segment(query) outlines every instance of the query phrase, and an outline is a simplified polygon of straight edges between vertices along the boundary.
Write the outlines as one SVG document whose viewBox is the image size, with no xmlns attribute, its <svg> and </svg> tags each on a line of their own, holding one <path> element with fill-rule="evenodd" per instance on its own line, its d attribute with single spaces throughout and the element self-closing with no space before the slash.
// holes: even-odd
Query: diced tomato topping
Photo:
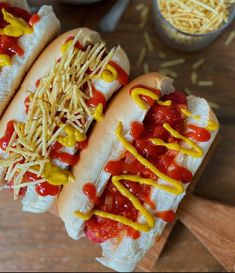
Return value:
<svg viewBox="0 0 235 273">
<path fill-rule="evenodd" d="M 102 219 L 94 216 L 89 220 L 86 223 L 85 229 L 84 232 L 86 237 L 91 241 L 95 243 L 100 244 L 104 242 L 117 236 L 121 230 L 120 231 L 119 225 L 117 222 L 107 219 Z"/>
<path fill-rule="evenodd" d="M 133 229 L 133 228 L 128 227 L 126 228 L 127 234 L 127 236 L 134 240 L 136 240 L 140 238 L 141 234 L 139 231 Z"/>
<path fill-rule="evenodd" d="M 170 106 L 154 105 L 149 111 L 145 119 L 145 124 L 147 127 L 148 128 L 155 128 L 155 126 L 160 125 L 164 125 L 162 124 L 167 123 L 172 126 L 173 126 L 177 124 L 181 124 L 183 121 L 181 115 L 181 114 L 174 106 Z"/>
<path fill-rule="evenodd" d="M 0 35 L 0 54 L 5 54 L 11 57 L 16 54 L 20 56 L 23 56 L 24 54 L 24 50 L 17 44 L 18 38 L 6 36 L 7 35 Z"/>
<path fill-rule="evenodd" d="M 150 140 L 145 139 L 135 140 L 135 146 L 140 154 L 147 158 L 156 158 L 156 157 L 161 155 L 165 153 L 166 148 L 161 146 L 157 146 L 153 144 L 152 143 Z"/>
<path fill-rule="evenodd" d="M 117 237 L 120 232 L 125 229 L 132 238 L 138 238 L 137 233 L 129 227 L 123 225 L 111 220 L 95 216 L 94 215 L 91 219 L 86 222 L 85 234 L 87 238 L 96 243 L 102 243 L 110 239 Z M 132 204 L 127 198 L 117 191 L 115 187 L 110 183 L 109 183 L 102 198 L 100 203 L 97 207 L 97 209 L 126 217 L 134 221 L 136 221 L 138 215 L 138 211 L 134 208 Z"/>
<path fill-rule="evenodd" d="M 169 139 L 169 134 L 166 130 L 162 125 L 159 125 L 155 126 L 153 131 L 152 132 L 152 137 L 155 138 L 159 138 L 165 141 L 167 141 L 168 137 Z"/>
<path fill-rule="evenodd" d="M 142 123 L 137 122 L 133 122 L 131 125 L 131 128 L 130 132 L 133 138 L 136 139 L 140 139 L 142 136 L 144 132 L 144 127 Z"/>
<path fill-rule="evenodd" d="M 170 177 L 188 184 L 192 179 L 192 173 L 184 167 L 180 166 L 175 162 L 175 158 L 178 152 L 173 150 L 169 150 L 162 146 L 156 146 L 151 143 L 150 138 L 159 138 L 163 140 L 167 143 L 177 143 L 181 141 L 171 136 L 163 126 L 164 123 L 170 124 L 175 130 L 181 133 L 185 131 L 184 118 L 180 109 L 182 106 L 187 108 L 187 102 L 184 94 L 180 92 L 175 92 L 160 99 L 163 101 L 168 100 L 172 100 L 171 106 L 162 106 L 156 103 L 147 97 L 143 97 L 143 100 L 151 106 L 143 123 L 135 122 L 132 123 L 130 133 L 134 139 L 132 145 L 137 149 L 138 153 L 146 158 L 163 173 Z M 92 242 L 101 243 L 118 236 L 122 231 L 126 231 L 126 235 L 133 239 L 137 239 L 141 236 L 139 232 L 117 222 L 104 218 L 93 216 L 90 220 L 86 222 L 85 234 Z M 123 216 L 133 221 L 137 221 L 139 213 L 135 208 L 129 199 L 122 195 L 115 187 L 112 183 L 110 178 L 108 185 L 100 199 L 100 202 L 96 209 L 114 214 Z M 157 176 L 139 162 L 130 152 L 126 151 L 119 160 L 108 162 L 105 167 L 105 171 L 111 174 L 111 176 L 124 175 L 137 175 L 141 177 L 156 180 Z M 135 195 L 142 204 L 148 204 L 154 211 L 157 205 L 151 199 L 151 193 L 152 187 L 147 185 L 125 180 L 120 182 L 134 195 Z M 161 212 L 156 212 L 155 216 L 162 219 L 167 222 L 173 222 L 175 219 L 175 213 L 172 211 L 163 211 Z M 154 91 L 160 96 L 159 90 Z"/>
<path fill-rule="evenodd" d="M 176 92 L 173 92 L 167 95 L 162 96 L 161 100 L 163 101 L 170 100 L 175 104 L 182 105 L 187 105 L 187 100 L 186 96 L 183 92 L 179 91 L 174 91 Z"/>
</svg>

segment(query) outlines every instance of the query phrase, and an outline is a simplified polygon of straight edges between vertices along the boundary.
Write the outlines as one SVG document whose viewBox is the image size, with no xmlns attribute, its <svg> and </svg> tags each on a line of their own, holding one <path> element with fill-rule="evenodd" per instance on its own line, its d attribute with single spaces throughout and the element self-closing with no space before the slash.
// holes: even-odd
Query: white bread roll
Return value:
<svg viewBox="0 0 235 273">
<path fill-rule="evenodd" d="M 73 168 L 72 172 L 76 178 L 76 181 L 63 187 L 62 191 L 59 197 L 58 207 L 60 216 L 64 222 L 68 233 L 73 239 L 78 239 L 83 236 L 84 221 L 74 216 L 73 213 L 78 210 L 85 213 L 91 210 L 93 206 L 86 196 L 83 193 L 82 189 L 86 183 L 94 183 L 97 189 L 98 196 L 100 196 L 104 189 L 110 175 L 102 170 L 109 159 L 114 150 L 118 156 L 120 149 L 115 133 L 118 121 L 122 121 L 126 132 L 128 131 L 132 122 L 136 120 L 141 121 L 145 118 L 146 112 L 137 106 L 130 96 L 129 91 L 131 87 L 141 83 L 142 84 L 149 87 L 161 89 L 163 94 L 172 90 L 172 80 L 157 73 L 153 73 L 141 77 L 135 80 L 126 87 L 122 89 L 111 103 L 103 121 L 96 125 L 89 140 L 88 148 L 81 153 L 79 164 Z"/>
<path fill-rule="evenodd" d="M 0 73 L 0 116 L 2 115 L 5 109 L 13 96 L 18 89 L 26 73 L 29 69 L 40 53 L 49 42 L 59 33 L 60 27 L 60 23 L 55 15 L 51 6 L 44 6 L 39 10 L 38 14 L 40 17 L 40 21 L 34 25 L 34 30 L 32 34 L 25 35 L 20 38 L 18 42 L 21 47 L 25 53 L 23 56 L 19 56 L 15 55 L 12 60 L 12 65 L 1 68 Z M 19 7 L 29 11 L 27 1 L 11 0 L 1 1 L 2 2 L 6 2 L 13 6 Z"/>
<path fill-rule="evenodd" d="M 104 265 L 113 269 L 119 272 L 130 272 L 134 270 L 138 263 L 144 256 L 149 249 L 154 245 L 156 236 L 161 236 L 162 233 L 167 223 L 160 219 L 157 219 L 154 229 L 147 233 L 141 233 L 141 237 L 137 240 L 133 240 L 129 237 L 124 237 L 122 241 L 118 245 L 115 239 L 107 241 L 101 245 L 103 252 L 103 257 L 96 259 Z M 193 96 L 187 96 L 189 111 L 196 115 L 200 115 L 204 119 L 196 121 L 191 117 L 187 118 L 187 124 L 193 124 L 202 127 L 206 127 L 208 119 L 219 123 L 213 112 L 208 104 L 204 99 Z M 163 211 L 172 210 L 176 212 L 178 207 L 186 192 L 180 195 L 173 195 L 155 188 L 153 188 L 151 195 L 151 200 L 157 205 L 156 210 L 159 211 Z M 179 165 L 184 167 L 191 171 L 193 175 L 195 175 L 215 138 L 218 130 L 211 132 L 211 139 L 207 142 L 196 142 L 196 144 L 202 148 L 204 153 L 204 156 L 200 158 L 196 158 L 179 153 L 176 159 L 176 161 Z M 187 187 L 185 184 L 185 191 Z"/>
<path fill-rule="evenodd" d="M 30 93 L 26 91 L 35 92 L 35 82 L 39 79 L 46 75 L 48 75 L 51 69 L 51 65 L 61 56 L 61 47 L 67 39 L 72 36 L 76 36 L 80 31 L 79 41 L 81 45 L 85 47 L 88 43 L 94 44 L 102 41 L 102 40 L 99 34 L 87 28 L 82 28 L 80 29 L 75 29 L 65 33 L 56 39 L 46 48 L 32 67 L 27 75 L 18 92 L 10 104 L 2 118 L 0 125 L 0 139 L 4 134 L 7 123 L 11 120 L 20 121 L 24 122 L 26 120 L 26 116 L 24 102 Z M 46 212 L 52 205 L 56 198 L 56 196 L 51 196 L 41 197 L 36 191 L 34 185 L 29 185 L 26 194 L 22 200 L 23 207 L 23 211 L 38 213 Z M 94 78 L 92 82 L 97 90 L 100 90 L 106 98 L 108 100 L 121 86 L 118 80 L 108 83 L 101 79 Z M 130 66 L 129 61 L 125 53 L 119 45 L 115 50 L 111 60 L 120 65 L 120 66 L 128 75 L 130 71 Z M 53 161 L 54 163 L 62 168 L 67 168 L 69 165 L 57 161 Z M 0 149 L 0 157 L 8 157 L 8 154 Z M 90 117 L 86 131 L 88 130 L 93 119 Z M 75 151 L 70 148 L 66 152 L 73 154 Z M 0 175 L 4 173 L 4 170 L 1 170 Z"/>
<path fill-rule="evenodd" d="M 147 112 L 138 107 L 129 95 L 129 91 L 135 85 L 140 84 L 149 87 L 160 88 L 163 94 L 172 92 L 171 80 L 155 73 L 153 73 L 139 78 L 123 89 L 115 98 L 111 104 L 103 122 L 96 125 L 91 136 L 88 149 L 82 152 L 80 164 L 74 168 L 73 172 L 77 178 L 76 182 L 64 187 L 59 197 L 58 207 L 60 216 L 65 223 L 68 234 L 74 239 L 78 239 L 83 236 L 84 221 L 72 215 L 76 210 L 86 213 L 92 210 L 93 205 L 88 199 L 83 192 L 83 188 L 86 183 L 93 183 L 96 187 L 98 196 L 100 196 L 104 190 L 107 182 L 110 178 L 110 174 L 102 170 L 108 161 L 119 159 L 123 149 L 122 145 L 118 141 L 115 134 L 118 122 L 121 121 L 124 127 L 124 134 L 130 140 L 132 140 L 129 132 L 132 121 L 142 122 Z M 121 241 L 120 238 L 107 241 L 101 244 L 103 252 L 103 258 L 96 259 L 104 265 L 121 272 L 129 272 L 134 270 L 137 264 L 143 257 L 148 250 L 154 244 L 156 236 L 160 236 L 167 223 L 160 219 L 156 219 L 155 227 L 151 231 L 146 233 L 142 232 L 140 238 L 136 240 L 131 239 L 125 235 Z M 209 120 L 218 123 L 217 119 L 207 103 L 204 99 L 191 96 L 187 97 L 189 111 L 195 115 L 200 115 L 202 119 L 196 120 L 189 116 L 186 120 L 186 124 L 193 124 L 202 127 L 206 127 Z M 184 196 L 185 192 L 179 195 L 172 194 L 153 187 L 151 194 L 151 199 L 156 205 L 156 211 L 163 211 L 171 210 L 176 211 L 180 202 Z M 194 142 L 203 149 L 204 156 L 200 158 L 196 158 L 180 153 L 176 157 L 177 164 L 186 168 L 194 175 L 200 166 L 210 147 L 213 142 L 218 130 L 214 130 L 211 134 L 210 140 L 206 142 Z M 158 183 L 164 183 L 164 181 L 159 178 Z M 144 221 L 140 216 L 139 221 Z M 185 191 L 188 185 L 184 185 Z"/>
</svg>

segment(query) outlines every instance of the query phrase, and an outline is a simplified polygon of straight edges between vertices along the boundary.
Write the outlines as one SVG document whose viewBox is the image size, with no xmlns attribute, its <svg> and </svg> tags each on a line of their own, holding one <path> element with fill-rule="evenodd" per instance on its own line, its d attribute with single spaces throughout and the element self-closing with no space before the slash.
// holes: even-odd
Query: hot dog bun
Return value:
<svg viewBox="0 0 235 273">
<path fill-rule="evenodd" d="M 160 219 L 157 219 L 154 229 L 147 233 L 142 233 L 140 238 L 137 240 L 133 240 L 128 237 L 124 237 L 118 245 L 115 239 L 104 242 L 106 243 L 101 244 L 103 257 L 96 259 L 102 264 L 119 272 L 130 272 L 134 270 L 138 263 L 144 256 L 149 249 L 154 245 L 156 236 L 161 236 L 164 229 L 167 223 Z M 190 112 L 201 115 L 204 119 L 196 122 L 190 116 L 187 120 L 187 124 L 194 124 L 202 127 L 206 126 L 207 119 L 218 123 L 217 118 L 208 104 L 204 99 L 189 95 L 187 98 Z M 176 212 L 179 205 L 186 193 L 176 196 L 157 189 L 153 189 L 151 195 L 151 199 L 157 206 L 157 211 L 163 211 L 172 210 Z M 181 154 L 178 154 L 176 161 L 179 165 L 185 167 L 195 175 L 203 161 L 210 147 L 213 142 L 218 131 L 216 130 L 211 133 L 211 139 L 207 142 L 197 143 L 203 150 L 204 156 L 200 158 L 195 158 Z"/>
<path fill-rule="evenodd" d="M 60 23 L 55 15 L 51 6 L 44 6 L 39 10 L 38 14 L 40 17 L 40 21 L 34 25 L 34 30 L 32 34 L 24 35 L 19 39 L 19 43 L 25 53 L 22 57 L 17 55 L 13 58 L 11 66 L 6 66 L 1 68 L 0 73 L 0 116 L 2 115 L 6 107 L 10 101 L 12 97 L 18 89 L 26 73 L 29 69 L 38 56 L 47 44 L 59 33 L 60 27 Z M 29 11 L 27 1 L 11 0 L 1 1 L 2 2 L 6 2 L 13 6 L 22 8 Z"/>
<path fill-rule="evenodd" d="M 79 29 L 77 29 L 68 32 L 62 35 L 52 43 L 48 49 L 42 54 L 30 73 L 29 77 L 30 79 L 30 85 L 34 83 L 37 78 L 49 72 L 44 69 L 48 69 L 45 65 L 45 60 L 50 60 L 48 63 L 57 57 L 60 53 L 60 48 L 62 43 L 70 36 L 74 36 L 78 33 Z M 42 213 L 48 211 L 56 199 L 56 197 L 49 196 L 45 197 L 40 196 L 36 193 L 34 185 L 31 187 L 29 186 L 25 196 L 22 201 L 23 207 L 23 211 L 35 213 Z M 120 86 L 117 82 L 112 84 L 99 80 L 94 80 L 94 84 L 105 96 L 107 100 L 112 96 L 114 92 L 118 90 Z M 102 41 L 102 40 L 98 33 L 90 30 L 86 28 L 82 28 L 82 33 L 80 43 L 85 46 L 88 42 L 93 44 Z M 124 51 L 119 46 L 111 60 L 115 61 L 118 64 L 129 74 L 130 68 L 129 62 L 127 57 Z M 23 90 L 27 90 L 27 82 L 22 85 Z M 67 164 L 62 167 L 66 168 Z"/>
<path fill-rule="evenodd" d="M 64 187 L 59 197 L 58 207 L 60 215 L 65 224 L 68 234 L 74 239 L 78 239 L 83 236 L 83 226 L 84 222 L 80 219 L 74 217 L 73 212 L 80 209 L 83 212 L 87 212 L 92 209 L 92 205 L 82 191 L 84 185 L 88 182 L 94 182 L 96 186 L 98 195 L 101 195 L 104 189 L 109 176 L 107 173 L 102 172 L 104 166 L 115 149 L 119 153 L 115 132 L 118 120 L 122 121 L 125 129 L 128 129 L 133 120 L 141 121 L 144 119 L 146 112 L 139 108 L 133 101 L 129 95 L 130 88 L 140 83 L 149 87 L 161 89 L 164 94 L 172 90 L 172 80 L 157 73 L 153 73 L 141 77 L 135 80 L 126 87 L 122 89 L 111 103 L 103 121 L 95 126 L 90 139 L 88 148 L 81 153 L 81 158 L 79 163 L 73 170 L 76 181 Z"/>
<path fill-rule="evenodd" d="M 61 54 L 61 45 L 65 42 L 67 38 L 71 36 L 76 35 L 79 30 L 80 29 L 76 29 L 65 33 L 61 35 L 52 42 L 41 54 L 30 70 L 27 74 L 19 90 L 15 96 L 6 110 L 0 122 L 0 139 L 3 135 L 7 124 L 10 120 L 21 121 L 25 121 L 26 116 L 24 104 L 25 100 L 30 92 L 34 92 L 35 86 L 36 81 L 49 73 L 51 68 L 48 64 L 52 64 L 58 59 Z M 98 35 L 94 36 L 95 32 L 93 32 L 88 29 L 81 29 L 84 34 L 82 37 L 90 37 L 92 34 L 93 39 L 97 41 L 101 39 Z M 0 155 L 7 154 L 0 149 Z"/>
<path fill-rule="evenodd" d="M 83 192 L 83 188 L 86 183 L 93 183 L 96 187 L 98 196 L 100 196 L 104 190 L 110 174 L 102 170 L 109 160 L 117 160 L 123 152 L 123 147 L 118 141 L 115 133 L 119 120 L 123 123 L 123 132 L 127 139 L 132 140 L 129 131 L 133 121 L 143 122 L 146 112 L 134 103 L 129 93 L 132 87 L 138 85 L 142 85 L 148 87 L 161 89 L 161 94 L 171 93 L 173 90 L 170 79 L 156 73 L 151 73 L 137 79 L 121 90 L 112 102 L 103 122 L 96 125 L 91 136 L 88 149 L 82 152 L 81 157 L 80 164 L 72 170 L 76 178 L 75 182 L 64 187 L 59 197 L 58 207 L 60 215 L 65 224 L 68 233 L 72 238 L 77 239 L 83 236 L 84 221 L 75 217 L 73 213 L 77 210 L 86 213 L 92 210 L 93 205 Z M 102 264 L 120 272 L 126 272 L 133 271 L 137 264 L 142 258 L 150 247 L 154 244 L 156 236 L 160 236 L 166 224 L 163 220 L 157 218 L 154 228 L 149 232 L 141 232 L 140 239 L 134 240 L 124 235 L 122 239 L 120 237 L 109 240 L 101 244 L 103 252 L 103 257 L 98 259 Z M 189 111 L 202 117 L 200 120 L 196 120 L 191 117 L 187 117 L 186 124 L 192 124 L 203 127 L 206 127 L 208 121 L 218 122 L 213 112 L 208 104 L 204 99 L 192 96 L 187 97 Z M 176 210 L 186 191 L 187 185 L 185 183 L 183 194 L 175 195 L 153 187 L 151 194 L 151 199 L 156 205 L 157 211 Z M 204 156 L 196 158 L 179 152 L 176 158 L 176 162 L 181 166 L 186 167 L 194 176 L 208 151 L 218 131 L 214 130 L 211 134 L 210 140 L 205 142 L 196 142 L 196 144 L 202 148 Z M 159 183 L 167 183 L 160 179 L 158 179 Z"/>
<path fill-rule="evenodd" d="M 8 122 L 12 120 L 24 122 L 26 118 L 25 106 L 24 103 L 29 94 L 29 91 L 33 93 L 36 89 L 35 84 L 38 80 L 50 73 L 53 63 L 57 61 L 61 56 L 61 47 L 69 37 L 75 37 L 79 32 L 79 42 L 84 48 L 88 44 L 93 44 L 103 42 L 99 34 L 87 28 L 81 28 L 72 30 L 60 36 L 49 45 L 43 52 L 30 70 L 21 86 L 21 87 L 4 114 L 0 123 L 0 127 L 1 131 L 0 138 L 3 136 Z M 23 210 L 26 211 L 36 213 L 41 213 L 46 211 L 51 207 L 57 196 L 40 196 L 35 190 L 35 185 L 29 185 L 26 194 L 22 200 L 23 206 Z M 118 80 L 110 82 L 106 82 L 101 79 L 95 77 L 92 81 L 94 87 L 101 90 L 107 101 L 121 86 Z M 119 45 L 115 50 L 111 60 L 118 64 L 128 75 L 129 73 L 130 67 L 128 59 L 125 53 Z M 67 168 L 68 165 L 57 161 L 56 164 L 63 168 Z M 0 157 L 8 157 L 7 153 L 0 149 Z M 88 125 L 85 131 L 87 131 L 93 119 L 89 118 Z M 0 173 L 3 175 L 5 170 L 3 168 Z M 73 153 L 75 151 L 68 151 L 69 153 Z"/>
</svg>

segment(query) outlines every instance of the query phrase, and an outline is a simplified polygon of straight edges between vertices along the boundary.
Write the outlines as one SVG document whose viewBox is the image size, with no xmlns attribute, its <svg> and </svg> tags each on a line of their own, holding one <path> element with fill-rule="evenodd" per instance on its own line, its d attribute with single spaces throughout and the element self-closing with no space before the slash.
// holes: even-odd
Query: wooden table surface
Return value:
<svg viewBox="0 0 235 273">
<path fill-rule="evenodd" d="M 155 48 L 154 52 L 148 54 L 146 60 L 152 71 L 157 71 L 162 60 L 158 56 L 159 51 L 167 54 L 167 60 L 183 57 L 188 61 L 176 69 L 179 75 L 175 85 L 178 89 L 190 88 L 195 94 L 204 97 L 220 106 L 216 111 L 221 124 L 221 140 L 217 150 L 202 177 L 196 189 L 198 195 L 232 205 L 235 205 L 235 112 L 235 42 L 228 47 L 224 47 L 224 42 L 230 32 L 235 26 L 235 22 L 208 48 L 198 53 L 190 54 L 185 54 L 173 51 L 167 47 L 160 41 L 155 33 L 151 19 L 146 28 L 151 35 Z M 73 241 L 67 237 L 63 225 L 60 220 L 49 214 L 39 215 L 23 214 L 20 210 L 20 204 L 12 201 L 12 195 L 8 192 L 0 192 L 0 271 L 30 271 L 53 272 L 100 271 L 104 272 L 108 270 L 95 262 L 95 257 L 100 256 L 100 249 L 86 240 L 82 240 L 78 242 Z M 189 271 L 214 272 L 225 271 L 222 267 L 190 232 L 182 224 L 178 223 L 171 236 L 154 271 Z M 133 0 L 115 33 L 102 35 L 109 46 L 121 44 L 128 54 L 132 65 L 131 79 L 143 73 L 143 69 L 136 66 L 137 59 L 143 44 L 143 31 L 138 28 L 139 16 L 134 7 L 141 1 Z M 46 2 L 53 5 L 58 16 L 62 23 L 62 30 L 65 31 L 75 27 L 86 26 L 97 30 L 99 20 L 115 1 L 109 0 L 89 6 L 74 6 L 58 4 L 54 1 L 32 1 L 30 3 L 35 9 Z M 212 80 L 216 83 L 211 87 L 199 87 L 191 83 L 190 77 L 192 64 L 200 58 L 206 58 L 206 63 L 199 71 L 199 77 L 204 80 Z"/>
</svg>

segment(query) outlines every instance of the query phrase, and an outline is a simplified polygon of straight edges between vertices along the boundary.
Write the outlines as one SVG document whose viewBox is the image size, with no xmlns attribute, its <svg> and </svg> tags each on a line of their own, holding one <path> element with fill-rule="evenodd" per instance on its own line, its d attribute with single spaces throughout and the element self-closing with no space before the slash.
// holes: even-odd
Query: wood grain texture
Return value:
<svg viewBox="0 0 235 273">
<path fill-rule="evenodd" d="M 155 268 L 154 267 L 159 259 L 164 248 L 175 226 L 176 222 L 176 220 L 174 223 L 168 224 L 164 230 L 162 235 L 161 237 L 157 237 L 157 240 L 153 247 L 147 252 L 145 256 L 142 260 L 138 265 L 136 269 L 137 272 L 141 271 L 144 272 L 149 272 L 153 270 Z"/>
<path fill-rule="evenodd" d="M 235 112 L 234 108 L 235 94 L 234 90 L 235 84 L 235 43 L 226 48 L 224 42 L 229 33 L 235 26 L 235 21 L 213 44 L 203 51 L 192 54 L 179 53 L 167 47 L 160 41 L 155 33 L 152 21 L 150 20 L 146 29 L 151 35 L 155 49 L 152 53 L 148 52 L 146 59 L 152 71 L 157 71 L 162 60 L 158 55 L 158 50 L 167 54 L 166 60 L 182 57 L 186 58 L 187 62 L 175 69 L 179 76 L 175 84 L 178 89 L 190 88 L 196 94 L 216 103 L 221 107 L 216 111 L 221 123 L 221 140 L 214 156 L 202 176 L 196 189 L 198 195 L 231 205 L 235 205 L 234 195 L 235 191 L 235 137 Z M 60 220 L 50 214 L 38 215 L 23 214 L 20 210 L 20 203 L 13 202 L 11 193 L 5 192 L 0 192 L 0 272 L 30 271 L 51 272 L 106 272 L 110 271 L 95 262 L 95 258 L 101 254 L 99 247 L 85 240 L 76 242 L 69 239 Z M 225 270 L 218 262 L 205 248 L 194 235 L 189 232 L 181 223 L 177 223 L 158 262 L 152 271 L 167 272 L 181 271 L 198 272 L 220 272 Z M 133 0 L 117 30 L 110 34 L 102 34 L 109 47 L 120 43 L 128 53 L 132 66 L 131 79 L 143 73 L 143 68 L 135 66 L 143 43 L 143 31 L 138 28 L 139 19 L 135 7 L 139 0 Z M 29 2 L 35 11 L 44 3 L 52 4 L 62 23 L 63 31 L 80 26 L 86 26 L 98 30 L 98 23 L 100 19 L 115 1 L 108 0 L 89 6 L 64 5 L 52 0 L 45 1 L 31 0 Z M 212 79 L 215 83 L 214 87 L 200 88 L 190 82 L 191 65 L 200 58 L 206 58 L 206 63 L 198 72 L 200 79 Z"/>
<path fill-rule="evenodd" d="M 204 245 L 208 250 L 212 252 L 217 259 L 223 264 L 228 272 L 233 272 L 235 269 L 235 207 L 224 205 L 191 195 L 190 195 L 185 198 L 179 211 L 180 220 Z"/>
</svg>

